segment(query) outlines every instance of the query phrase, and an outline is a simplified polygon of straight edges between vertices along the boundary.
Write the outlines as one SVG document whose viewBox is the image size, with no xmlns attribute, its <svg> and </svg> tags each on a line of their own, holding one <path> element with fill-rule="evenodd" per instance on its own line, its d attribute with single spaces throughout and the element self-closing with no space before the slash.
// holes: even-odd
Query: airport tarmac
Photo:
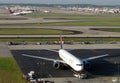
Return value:
<svg viewBox="0 0 120 83">
<path fill-rule="evenodd" d="M 42 49 L 38 50 L 11 50 L 12 53 L 15 59 L 22 70 L 24 74 L 26 74 L 30 71 L 32 70 L 36 72 L 40 78 L 62 78 L 66 77 L 64 78 L 74 77 L 73 74 L 73 73 L 70 69 L 66 69 L 64 70 L 58 69 L 58 70 L 53 68 L 53 62 L 43 60 L 39 59 L 36 59 L 28 57 L 22 56 L 22 54 L 27 54 L 37 56 L 46 57 L 57 59 L 59 58 L 58 54 L 47 50 L 43 50 Z M 110 54 L 110 56 L 108 57 L 102 58 L 104 59 L 99 59 L 92 61 L 91 62 L 91 67 L 90 69 L 86 69 L 85 72 L 89 75 L 89 79 L 92 79 L 104 77 L 111 77 L 111 78 L 116 76 L 120 76 L 120 71 L 118 67 L 119 67 L 120 63 L 120 56 L 119 56 L 120 54 L 119 49 L 93 49 L 95 50 L 89 49 L 77 49 L 70 52 L 75 55 L 77 57 L 82 59 L 83 58 L 92 57 L 90 56 L 95 56 L 103 54 Z"/>
<path fill-rule="evenodd" d="M 0 57 L 12 57 L 12 55 L 8 47 L 9 46 L 4 43 L 0 43 Z"/>
<path fill-rule="evenodd" d="M 24 16 L 20 15 L 15 15 L 17 16 L 8 14 L 2 15 L 0 13 L 0 24 L 23 24 L 28 23 L 26 24 L 35 23 L 39 23 L 37 24 L 42 23 L 56 22 L 66 22 L 75 21 L 77 20 L 73 20 L 61 19 L 48 19 L 40 17 L 41 18 L 35 18 L 27 17 L 23 15 Z"/>
<path fill-rule="evenodd" d="M 119 50 L 120 48 L 119 44 L 98 44 L 82 45 L 79 44 L 75 45 L 64 45 L 64 48 L 69 49 L 76 49 L 70 52 L 80 58 L 84 58 L 92 56 L 95 56 L 108 53 L 109 55 L 110 53 L 110 57 L 107 57 L 103 59 L 100 59 L 96 61 L 91 63 L 91 69 L 86 71 L 85 71 L 88 75 L 89 73 L 89 78 L 87 79 L 82 80 L 77 78 L 73 76 L 73 72 L 72 71 L 68 69 L 69 70 L 64 70 L 58 69 L 57 71 L 54 67 L 53 69 L 53 63 L 48 61 L 36 59 L 31 58 L 27 57 L 24 57 L 20 54 L 31 54 L 31 55 L 47 57 L 54 58 L 58 58 L 58 54 L 50 51 L 44 50 L 47 49 L 58 49 L 61 47 L 58 45 L 12 45 L 8 46 L 11 51 L 11 52 L 15 59 L 18 64 L 22 70 L 24 74 L 26 74 L 30 71 L 32 70 L 39 74 L 40 77 L 45 80 L 55 81 L 55 83 L 113 83 L 113 81 L 112 80 L 120 78 L 120 76 L 118 76 L 118 74 L 120 75 L 118 69 L 119 69 L 117 64 L 116 66 L 116 61 L 118 61 L 119 63 L 120 58 L 119 54 L 120 54 Z"/>
</svg>

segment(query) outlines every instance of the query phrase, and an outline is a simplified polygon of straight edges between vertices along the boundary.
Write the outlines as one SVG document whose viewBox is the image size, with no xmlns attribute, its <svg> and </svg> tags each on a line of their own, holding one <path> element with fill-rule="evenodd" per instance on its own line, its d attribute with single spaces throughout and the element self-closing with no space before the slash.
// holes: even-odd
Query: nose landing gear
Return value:
<svg viewBox="0 0 120 83">
<path fill-rule="evenodd" d="M 76 77 L 82 79 L 87 79 L 87 74 L 80 73 L 82 74 L 78 73 L 74 73 L 76 74 L 72 74 Z"/>
</svg>

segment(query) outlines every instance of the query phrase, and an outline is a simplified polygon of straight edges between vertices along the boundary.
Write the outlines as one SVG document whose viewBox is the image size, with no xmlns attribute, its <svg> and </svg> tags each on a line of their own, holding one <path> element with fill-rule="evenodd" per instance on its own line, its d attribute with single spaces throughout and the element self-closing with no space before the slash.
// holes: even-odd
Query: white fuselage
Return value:
<svg viewBox="0 0 120 83">
<path fill-rule="evenodd" d="M 67 51 L 63 49 L 60 49 L 59 51 L 59 55 L 61 59 L 67 63 L 67 65 L 68 65 L 73 69 L 78 72 L 78 71 L 82 71 L 84 66 L 82 61 L 80 60 L 76 57 Z"/>
<path fill-rule="evenodd" d="M 20 15 L 20 13 L 19 12 L 16 12 L 12 13 L 12 15 Z"/>
<path fill-rule="evenodd" d="M 20 14 L 30 14 L 34 12 L 31 11 L 24 11 L 20 12 Z"/>
<path fill-rule="evenodd" d="M 33 12 L 31 11 L 24 11 L 20 12 L 15 12 L 11 14 L 13 15 L 20 15 L 29 14 Z"/>
</svg>

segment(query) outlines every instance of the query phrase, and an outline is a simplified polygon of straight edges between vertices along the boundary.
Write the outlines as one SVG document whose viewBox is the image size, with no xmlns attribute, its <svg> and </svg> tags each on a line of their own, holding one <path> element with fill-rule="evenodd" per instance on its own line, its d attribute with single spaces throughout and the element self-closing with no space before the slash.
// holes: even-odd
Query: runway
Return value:
<svg viewBox="0 0 120 83">
<path fill-rule="evenodd" d="M 44 50 L 11 50 L 12 53 L 14 57 L 24 74 L 26 74 L 30 71 L 32 70 L 36 72 L 39 76 L 40 77 L 44 78 L 57 77 L 73 77 L 73 73 L 70 69 L 66 69 L 64 70 L 58 69 L 58 70 L 53 68 L 53 63 L 48 61 L 37 59 L 26 57 L 22 56 L 22 54 L 28 54 L 36 56 L 47 57 L 57 59 L 59 58 L 58 54 L 50 51 Z M 120 54 L 119 49 L 102 49 L 96 50 L 98 49 L 93 50 L 85 49 L 81 50 L 83 49 L 77 49 L 70 52 L 75 55 L 77 57 L 82 59 L 83 58 L 92 57 L 90 56 L 95 56 L 103 54 L 110 54 L 110 56 L 102 59 L 98 59 L 91 62 L 91 67 L 90 69 L 86 69 L 85 71 L 89 76 L 90 78 L 105 77 L 109 76 L 111 77 L 115 76 L 120 75 L 120 70 L 118 70 L 118 67 L 120 67 Z"/>
</svg>

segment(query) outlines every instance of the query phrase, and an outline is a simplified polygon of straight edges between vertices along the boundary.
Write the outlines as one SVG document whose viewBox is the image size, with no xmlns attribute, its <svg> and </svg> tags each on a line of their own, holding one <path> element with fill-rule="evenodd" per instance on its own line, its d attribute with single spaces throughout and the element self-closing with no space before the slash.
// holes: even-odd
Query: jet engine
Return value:
<svg viewBox="0 0 120 83">
<path fill-rule="evenodd" d="M 54 61 L 53 66 L 55 69 L 59 69 L 60 67 L 60 63 L 59 62 L 55 62 Z"/>
<path fill-rule="evenodd" d="M 86 69 L 90 69 L 91 67 L 90 62 L 86 61 L 84 62 L 84 66 Z"/>
</svg>

